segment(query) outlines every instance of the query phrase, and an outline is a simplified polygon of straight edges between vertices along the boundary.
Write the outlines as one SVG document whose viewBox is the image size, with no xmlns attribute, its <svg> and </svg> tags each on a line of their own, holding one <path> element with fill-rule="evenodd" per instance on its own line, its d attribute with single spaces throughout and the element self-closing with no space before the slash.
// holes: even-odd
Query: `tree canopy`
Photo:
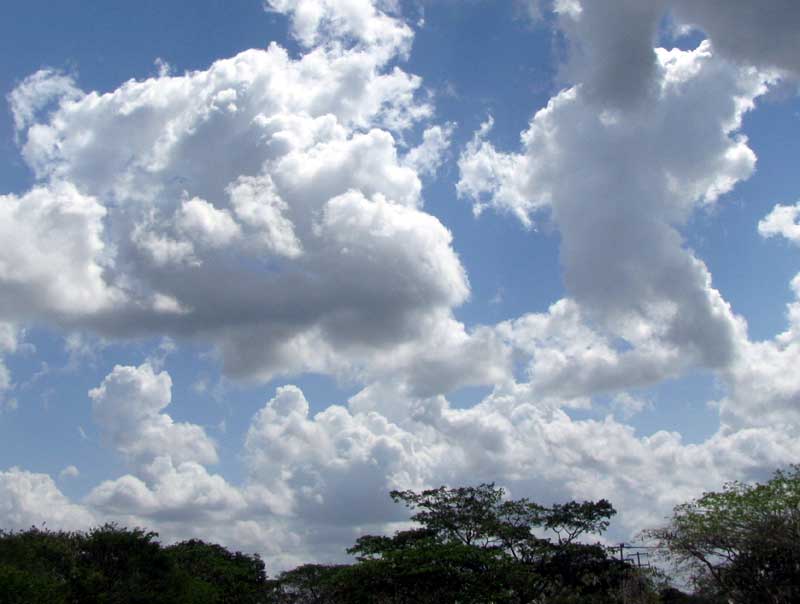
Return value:
<svg viewBox="0 0 800 604">
<path fill-rule="evenodd" d="M 655 539 L 678 567 L 688 572 L 699 590 L 738 603 L 765 602 L 779 604 L 800 601 L 800 466 L 793 466 L 787 471 L 776 471 L 768 482 L 751 484 L 736 482 L 727 483 L 721 491 L 704 493 L 701 497 L 676 507 L 667 526 L 644 532 L 648 536 Z"/>
</svg>

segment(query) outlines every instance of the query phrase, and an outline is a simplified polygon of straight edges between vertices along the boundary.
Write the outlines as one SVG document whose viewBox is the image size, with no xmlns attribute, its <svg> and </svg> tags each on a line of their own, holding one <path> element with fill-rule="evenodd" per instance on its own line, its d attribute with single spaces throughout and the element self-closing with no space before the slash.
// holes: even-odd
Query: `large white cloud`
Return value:
<svg viewBox="0 0 800 604">
<path fill-rule="evenodd" d="M 715 289 L 705 264 L 686 248 L 678 230 L 694 208 L 709 204 L 753 172 L 756 157 L 739 131 L 743 114 L 766 89 L 769 76 L 735 66 L 716 57 L 709 43 L 703 43 L 693 51 L 657 50 L 653 84 L 658 90 L 648 104 L 622 112 L 599 104 L 582 84 L 562 91 L 534 116 L 528 129 L 522 136 L 523 154 L 501 154 L 486 139 L 487 129 L 480 131 L 461 157 L 460 194 L 472 197 L 479 207 L 488 204 L 530 219 L 545 208 L 561 234 L 561 256 L 567 289 L 591 320 L 634 345 L 655 340 L 683 355 L 686 362 L 720 368 L 731 361 L 744 328 Z"/>
<path fill-rule="evenodd" d="M 420 79 L 389 63 L 408 48 L 413 34 L 404 23 L 370 1 L 274 1 L 267 8 L 287 14 L 306 51 L 296 58 L 276 44 L 215 62 L 206 70 L 126 82 L 114 91 L 82 93 L 70 78 L 48 70 L 32 75 L 10 95 L 22 153 L 40 183 L 28 193 L 0 198 L 3 234 L 20 243 L 0 251 L 0 319 L 45 322 L 117 338 L 162 333 L 215 345 L 229 374 L 267 379 L 280 373 L 362 371 L 376 355 L 419 340 L 434 321 L 449 320 L 451 309 L 466 300 L 470 288 L 445 226 L 422 210 L 420 175 L 434 172 L 446 147 L 451 127 L 428 126 L 419 145 L 403 154 L 399 140 L 409 138 L 410 127 L 430 118 L 433 110 L 420 91 Z"/>
</svg>

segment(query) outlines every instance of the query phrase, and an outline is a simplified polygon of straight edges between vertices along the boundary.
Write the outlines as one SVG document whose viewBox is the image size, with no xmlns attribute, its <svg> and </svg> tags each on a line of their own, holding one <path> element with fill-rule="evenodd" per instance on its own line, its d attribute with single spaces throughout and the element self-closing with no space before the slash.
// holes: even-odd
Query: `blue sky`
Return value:
<svg viewBox="0 0 800 604">
<path fill-rule="evenodd" d="M 650 3 L 512 0 L 270 0 L 266 1 L 56 5 L 35 1 L 5 6 L 0 21 L 0 78 L 7 107 L 0 120 L 0 496 L 0 526 L 84 528 L 107 520 L 153 527 L 167 540 L 199 536 L 265 555 L 274 570 L 309 560 L 335 560 L 364 531 L 387 531 L 402 517 L 385 495 L 390 489 L 496 481 L 515 495 L 544 501 L 606 497 L 620 509 L 611 536 L 624 539 L 662 519 L 674 505 L 728 480 L 758 478 L 797 459 L 800 342 L 799 209 L 798 8 L 789 0 L 741 2 L 722 15 L 710 1 L 661 0 Z"/>
</svg>

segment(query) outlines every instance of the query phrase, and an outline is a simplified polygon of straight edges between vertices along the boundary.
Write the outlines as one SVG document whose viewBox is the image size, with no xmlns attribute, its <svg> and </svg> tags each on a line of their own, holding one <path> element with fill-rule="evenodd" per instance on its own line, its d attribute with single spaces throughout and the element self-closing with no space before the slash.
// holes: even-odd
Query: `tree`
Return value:
<svg viewBox="0 0 800 604">
<path fill-rule="evenodd" d="M 656 539 L 667 556 L 679 567 L 688 572 L 699 590 L 738 603 L 760 602 L 780 604 L 800 601 L 800 466 L 792 466 L 788 471 L 776 471 L 770 480 L 763 484 L 727 483 L 720 492 L 707 492 L 697 499 L 676 507 L 668 525 L 644 532 L 646 536 Z"/>
<path fill-rule="evenodd" d="M 360 562 L 352 568 L 350 576 L 369 583 L 369 593 L 383 595 L 369 602 L 503 602 L 524 604 L 543 600 L 592 602 L 594 597 L 603 598 L 619 586 L 625 565 L 608 556 L 604 548 L 577 542 L 581 536 L 604 531 L 615 511 L 608 501 L 576 502 L 544 506 L 526 499 L 504 500 L 504 490 L 490 483 L 474 487 L 440 488 L 422 491 L 392 491 L 390 497 L 415 511 L 410 518 L 420 527 L 388 536 L 364 536 L 349 550 Z M 556 539 L 545 536 L 549 531 Z"/>
<path fill-rule="evenodd" d="M 138 528 L 129 529 L 110 523 L 93 529 L 78 539 L 77 569 L 70 582 L 71 596 L 74 601 L 122 604 L 171 602 L 180 601 L 178 595 L 183 587 L 177 576 L 175 565 L 157 541 L 158 534 Z"/>
<path fill-rule="evenodd" d="M 0 531 L 0 604 L 55 604 L 68 601 L 69 583 L 76 569 L 79 536 L 75 533 L 57 532 L 33 527 L 25 531 L 15 532 Z"/>
<path fill-rule="evenodd" d="M 238 552 L 231 552 L 223 546 L 194 539 L 175 544 L 165 548 L 166 554 L 187 577 L 192 584 L 191 591 L 202 595 L 202 601 L 211 604 L 249 604 L 263 601 L 266 588 L 266 576 L 264 563 L 258 555 L 249 555 Z"/>
</svg>

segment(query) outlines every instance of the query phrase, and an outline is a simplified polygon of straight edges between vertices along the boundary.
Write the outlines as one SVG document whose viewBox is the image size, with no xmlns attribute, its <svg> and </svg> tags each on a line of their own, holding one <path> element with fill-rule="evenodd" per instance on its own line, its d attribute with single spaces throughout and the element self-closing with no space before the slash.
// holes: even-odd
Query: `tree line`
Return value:
<svg viewBox="0 0 800 604">
<path fill-rule="evenodd" d="M 546 506 L 526 499 L 507 500 L 503 489 L 491 484 L 420 491 L 392 491 L 389 496 L 410 509 L 414 527 L 391 535 L 364 535 L 348 550 L 355 562 L 338 565 L 307 564 L 269 578 L 260 556 L 231 551 L 222 546 L 196 539 L 163 546 L 154 532 L 108 524 L 81 533 L 34 528 L 24 531 L 0 531 L 0 604 L 146 603 L 273 604 L 375 604 L 450 603 L 457 604 L 688 603 L 707 604 L 763 602 L 780 604 L 800 601 L 800 468 L 777 472 L 764 484 L 733 483 L 676 508 L 666 526 L 642 532 L 672 566 L 691 594 L 672 586 L 663 571 L 643 568 L 617 556 L 619 551 L 588 540 L 606 530 L 615 511 L 609 501 L 573 501 Z"/>
</svg>

